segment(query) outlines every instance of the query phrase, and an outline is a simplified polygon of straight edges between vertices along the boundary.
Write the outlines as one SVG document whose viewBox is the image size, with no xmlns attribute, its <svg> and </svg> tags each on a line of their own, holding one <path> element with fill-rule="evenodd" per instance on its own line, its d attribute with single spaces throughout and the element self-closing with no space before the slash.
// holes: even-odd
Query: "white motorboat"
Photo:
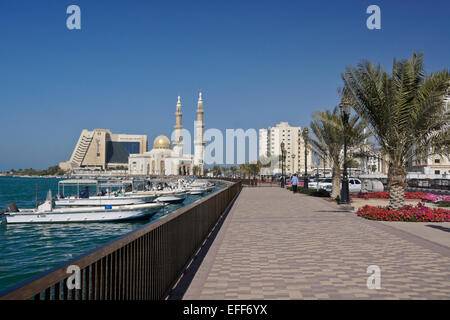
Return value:
<svg viewBox="0 0 450 320">
<path fill-rule="evenodd" d="M 14 210 L 5 212 L 4 217 L 8 224 L 27 223 L 53 223 L 86 222 L 106 222 L 131 220 L 149 217 L 159 211 L 166 204 L 162 203 L 147 203 L 130 205 L 114 206 L 110 205 L 91 207 L 63 208 L 54 208 L 54 202 L 51 198 L 51 192 L 49 198 L 36 209 L 28 209 Z"/>
<path fill-rule="evenodd" d="M 134 192 L 125 192 L 122 182 L 114 184 L 112 183 L 100 183 L 96 180 L 83 180 L 75 179 L 73 180 L 63 180 L 58 183 L 58 195 L 54 205 L 57 207 L 81 207 L 86 206 L 90 207 L 95 206 L 102 206 L 109 205 L 113 206 L 124 205 L 132 205 L 153 202 L 156 198 L 156 194 L 152 193 L 146 194 L 138 194 Z M 77 196 L 71 196 L 67 197 L 64 195 L 65 191 L 69 187 L 76 187 Z M 120 186 L 122 189 L 118 192 L 110 192 L 112 186 Z M 96 190 L 96 195 L 90 195 L 89 188 L 95 186 Z M 107 186 L 107 193 L 101 190 Z M 82 188 L 80 192 L 80 187 Z"/>
<path fill-rule="evenodd" d="M 207 180 L 205 180 L 200 179 L 192 182 L 187 188 L 188 189 L 190 194 L 196 195 L 200 195 L 213 190 L 215 186 L 214 185 L 214 184 Z"/>
<path fill-rule="evenodd" d="M 198 186 L 194 186 L 189 188 L 189 193 L 193 195 L 200 195 L 204 194 L 209 191 L 208 190 L 206 187 Z"/>
<path fill-rule="evenodd" d="M 187 191 L 183 190 L 173 190 L 175 191 L 161 192 L 158 195 L 158 196 L 155 201 L 159 203 L 167 203 L 174 204 L 181 203 L 186 199 L 187 195 Z"/>
<path fill-rule="evenodd" d="M 188 192 L 180 181 L 178 183 L 174 182 L 166 182 L 160 181 L 158 182 L 147 182 L 145 186 L 146 191 L 136 191 L 135 193 L 138 195 L 153 195 L 156 197 L 155 202 L 161 202 L 171 204 L 181 203 L 187 198 Z"/>
<path fill-rule="evenodd" d="M 140 198 L 132 198 L 123 196 L 119 197 L 110 197 L 107 196 L 103 197 L 92 197 L 84 199 L 82 198 L 68 197 L 70 198 L 59 199 L 55 201 L 55 207 L 90 207 L 94 206 L 117 205 L 129 205 L 147 203 L 153 201 L 154 197 L 147 201 L 148 197 Z"/>
</svg>

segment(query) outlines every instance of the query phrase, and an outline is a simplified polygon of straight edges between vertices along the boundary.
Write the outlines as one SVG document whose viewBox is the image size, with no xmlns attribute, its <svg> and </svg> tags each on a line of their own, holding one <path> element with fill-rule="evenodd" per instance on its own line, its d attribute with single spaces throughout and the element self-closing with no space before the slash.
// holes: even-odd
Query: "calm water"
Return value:
<svg viewBox="0 0 450 320">
<path fill-rule="evenodd" d="M 163 215 L 168 214 L 174 210 L 198 200 L 201 196 L 190 196 L 181 204 L 168 206 L 147 220 L 124 222 L 96 223 L 43 224 L 18 224 L 10 225 L 0 224 L 0 292 L 8 287 L 60 264 L 98 246 L 106 243 L 111 240 L 119 237 L 157 219 Z M 43 201 L 50 188 L 55 196 L 59 179 L 51 178 L 22 178 L 0 177 L 0 211 L 5 209 L 8 203 L 14 202 L 21 208 L 31 208 L 35 206 L 36 192 L 36 183 L 38 187 L 38 200 Z"/>
</svg>

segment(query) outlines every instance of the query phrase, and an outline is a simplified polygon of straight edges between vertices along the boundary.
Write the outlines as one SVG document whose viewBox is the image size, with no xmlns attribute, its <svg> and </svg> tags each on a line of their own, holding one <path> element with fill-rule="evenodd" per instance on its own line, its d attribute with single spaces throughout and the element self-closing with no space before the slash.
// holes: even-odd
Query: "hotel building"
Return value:
<svg viewBox="0 0 450 320">
<path fill-rule="evenodd" d="M 91 131 L 84 129 L 81 134 L 69 161 L 60 163 L 60 168 L 64 170 L 72 170 L 78 168 L 90 168 L 103 169 L 128 165 L 128 158 L 130 154 L 144 153 L 148 147 L 147 135 L 113 134 L 109 129 L 95 129 Z"/>
</svg>

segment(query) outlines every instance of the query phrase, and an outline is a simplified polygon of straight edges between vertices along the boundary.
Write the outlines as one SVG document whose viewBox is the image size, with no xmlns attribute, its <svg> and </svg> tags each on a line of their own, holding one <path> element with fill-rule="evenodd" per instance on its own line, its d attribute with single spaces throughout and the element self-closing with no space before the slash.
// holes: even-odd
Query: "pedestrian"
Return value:
<svg viewBox="0 0 450 320">
<path fill-rule="evenodd" d="M 298 175 L 294 174 L 291 180 L 292 187 L 293 193 L 296 193 L 297 192 L 298 180 L 297 176 Z"/>
</svg>

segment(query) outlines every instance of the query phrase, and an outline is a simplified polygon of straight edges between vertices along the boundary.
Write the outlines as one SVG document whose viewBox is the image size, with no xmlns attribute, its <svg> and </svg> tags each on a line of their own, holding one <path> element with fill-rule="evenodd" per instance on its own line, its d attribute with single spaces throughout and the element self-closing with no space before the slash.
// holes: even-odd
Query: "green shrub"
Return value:
<svg viewBox="0 0 450 320">
<path fill-rule="evenodd" d="M 450 202 L 445 202 L 441 203 L 438 203 L 437 206 L 440 207 L 450 207 Z"/>
<path fill-rule="evenodd" d="M 305 194 L 310 196 L 319 197 L 330 197 L 330 193 L 327 191 L 323 189 L 315 190 L 317 189 L 308 189 L 300 187 L 297 188 L 297 193 L 300 193 Z M 287 189 L 291 191 L 292 191 L 292 186 L 288 186 Z"/>
<path fill-rule="evenodd" d="M 321 197 L 330 197 L 330 192 L 329 192 L 324 189 L 319 189 L 317 192 L 316 190 L 311 193 L 312 196 Z"/>
</svg>

